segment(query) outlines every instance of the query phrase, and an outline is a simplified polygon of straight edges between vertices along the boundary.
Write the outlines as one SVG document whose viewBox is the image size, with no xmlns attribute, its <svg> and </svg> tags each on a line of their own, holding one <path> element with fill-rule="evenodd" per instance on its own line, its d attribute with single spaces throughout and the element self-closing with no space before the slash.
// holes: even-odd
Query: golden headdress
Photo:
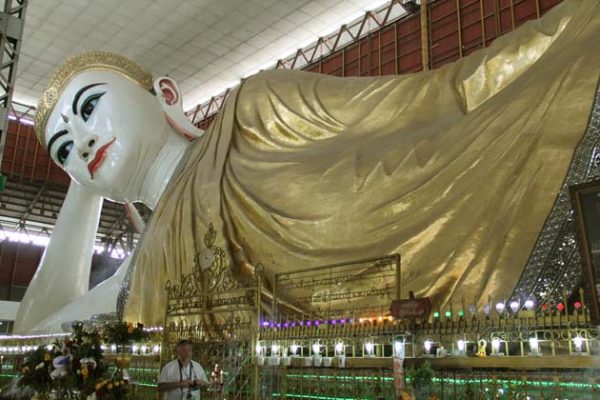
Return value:
<svg viewBox="0 0 600 400">
<path fill-rule="evenodd" d="M 79 54 L 70 57 L 54 74 L 40 99 L 35 117 L 35 130 L 39 141 L 45 148 L 44 131 L 49 116 L 56 104 L 65 87 L 71 80 L 74 76 L 83 71 L 90 69 L 105 69 L 114 71 L 131 79 L 146 89 L 151 89 L 153 82 L 152 74 L 142 67 L 124 56 L 109 52 L 103 51 L 91 51 Z"/>
</svg>

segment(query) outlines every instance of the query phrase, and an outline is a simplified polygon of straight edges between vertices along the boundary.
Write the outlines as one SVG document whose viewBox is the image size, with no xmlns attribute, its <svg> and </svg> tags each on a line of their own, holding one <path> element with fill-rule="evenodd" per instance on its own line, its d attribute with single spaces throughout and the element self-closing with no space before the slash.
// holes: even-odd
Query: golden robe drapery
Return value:
<svg viewBox="0 0 600 400">
<path fill-rule="evenodd" d="M 202 139 L 196 143 L 155 211 L 135 260 L 130 293 L 124 318 L 149 323 L 161 322 L 164 315 L 166 280 L 177 281 L 182 274 L 191 272 L 195 253 L 202 248 L 202 238 L 212 221 L 234 266 L 263 263 L 269 279 L 276 272 L 400 252 L 403 260 L 403 293 L 410 289 L 421 295 L 432 296 L 441 303 L 506 298 L 515 286 L 567 172 L 573 153 L 585 130 L 598 81 L 600 62 L 600 3 L 596 0 L 567 0 L 541 19 L 496 40 L 490 47 L 437 70 L 408 75 L 370 78 L 340 78 L 303 72 L 279 70 L 264 72 L 247 79 L 228 99 L 223 110 Z"/>
</svg>

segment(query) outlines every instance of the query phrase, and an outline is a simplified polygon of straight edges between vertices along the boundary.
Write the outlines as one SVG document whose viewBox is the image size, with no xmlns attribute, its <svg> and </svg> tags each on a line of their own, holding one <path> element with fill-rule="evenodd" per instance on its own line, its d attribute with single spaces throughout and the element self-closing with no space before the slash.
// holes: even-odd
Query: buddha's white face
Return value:
<svg viewBox="0 0 600 400">
<path fill-rule="evenodd" d="M 79 74 L 68 83 L 49 117 L 45 132 L 45 139 L 51 158 L 79 184 L 93 188 L 101 195 L 114 201 L 127 202 L 136 201 L 141 186 L 152 163 L 171 131 L 156 97 L 129 79 L 117 73 L 105 70 L 88 70 Z"/>
</svg>

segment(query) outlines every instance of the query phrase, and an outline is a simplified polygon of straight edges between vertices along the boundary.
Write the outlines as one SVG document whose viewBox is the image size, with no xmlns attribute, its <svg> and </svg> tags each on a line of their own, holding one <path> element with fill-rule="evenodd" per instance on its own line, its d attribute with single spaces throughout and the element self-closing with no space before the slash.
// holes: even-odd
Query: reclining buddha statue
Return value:
<svg viewBox="0 0 600 400">
<path fill-rule="evenodd" d="M 477 52 L 437 70 L 399 76 L 342 78 L 289 70 L 264 71 L 245 80 L 230 95 L 208 131 L 196 130 L 182 115 L 181 94 L 175 82 L 166 76 L 153 79 L 148 72 L 124 57 L 102 51 L 72 56 L 56 73 L 42 97 L 36 114 L 36 133 L 54 161 L 70 175 L 72 181 L 47 250 L 21 304 L 14 331 L 58 330 L 61 321 L 89 318 L 92 314 L 116 311 L 120 292 L 123 319 L 151 324 L 162 322 L 165 308 L 165 282 L 190 272 L 208 226 L 213 224 L 232 271 L 242 275 L 261 263 L 265 268 L 264 280 L 270 282 L 276 273 L 394 253 L 401 253 L 403 290 L 430 297 L 442 306 L 462 298 L 479 303 L 488 297 L 507 298 L 515 287 L 569 168 L 575 150 L 584 133 L 593 104 L 600 71 L 600 3 L 595 0 L 566 0 L 539 20 L 528 23 Z M 142 202 L 155 210 L 136 249 L 114 276 L 88 292 L 91 258 L 102 198 L 125 203 Z"/>
</svg>

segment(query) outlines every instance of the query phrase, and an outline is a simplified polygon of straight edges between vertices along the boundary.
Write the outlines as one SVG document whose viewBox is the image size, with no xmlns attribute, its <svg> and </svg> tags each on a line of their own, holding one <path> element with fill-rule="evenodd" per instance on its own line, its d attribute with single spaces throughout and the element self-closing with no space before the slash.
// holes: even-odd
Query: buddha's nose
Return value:
<svg viewBox="0 0 600 400">
<path fill-rule="evenodd" d="M 96 145 L 98 141 L 97 135 L 88 135 L 79 143 L 78 147 L 78 151 L 80 158 L 86 161 L 94 156 Z"/>
</svg>

